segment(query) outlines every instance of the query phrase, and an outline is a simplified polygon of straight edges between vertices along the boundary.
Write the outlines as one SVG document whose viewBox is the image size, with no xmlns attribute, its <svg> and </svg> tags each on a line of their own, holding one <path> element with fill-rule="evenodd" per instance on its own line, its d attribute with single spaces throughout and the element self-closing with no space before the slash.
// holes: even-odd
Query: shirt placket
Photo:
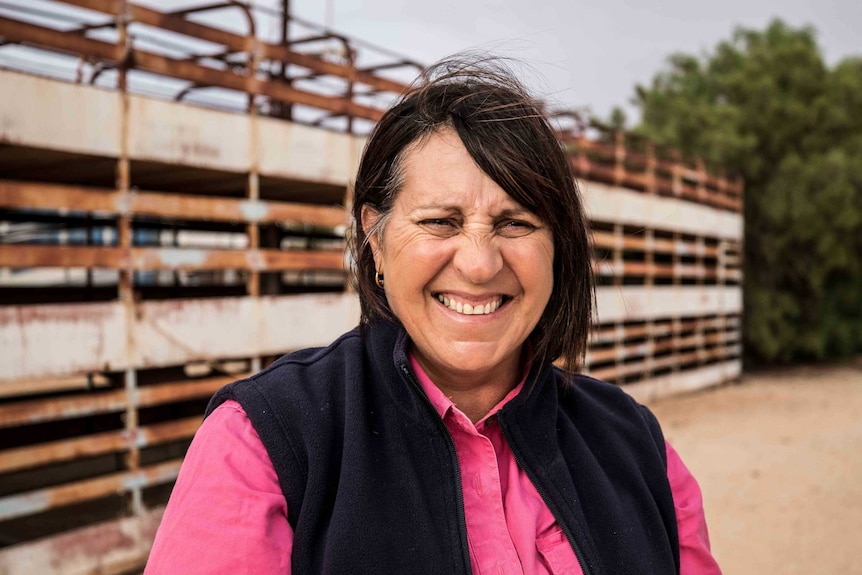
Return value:
<svg viewBox="0 0 862 575">
<path fill-rule="evenodd" d="M 501 481 L 496 452 L 490 439 L 479 432 L 466 416 L 456 410 L 450 410 L 446 422 L 455 444 L 461 470 L 468 539 L 474 571 L 482 575 L 524 575 L 521 563 L 507 525 Z"/>
</svg>

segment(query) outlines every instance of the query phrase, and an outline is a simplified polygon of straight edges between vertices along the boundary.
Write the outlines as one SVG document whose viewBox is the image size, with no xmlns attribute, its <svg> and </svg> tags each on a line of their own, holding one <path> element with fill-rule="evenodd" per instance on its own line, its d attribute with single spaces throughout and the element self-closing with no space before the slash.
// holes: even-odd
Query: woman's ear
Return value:
<svg viewBox="0 0 862 575">
<path fill-rule="evenodd" d="M 362 228 L 370 245 L 378 272 L 383 272 L 380 268 L 380 255 L 381 241 L 378 225 L 381 214 L 367 204 L 362 206 L 360 215 Z"/>
</svg>

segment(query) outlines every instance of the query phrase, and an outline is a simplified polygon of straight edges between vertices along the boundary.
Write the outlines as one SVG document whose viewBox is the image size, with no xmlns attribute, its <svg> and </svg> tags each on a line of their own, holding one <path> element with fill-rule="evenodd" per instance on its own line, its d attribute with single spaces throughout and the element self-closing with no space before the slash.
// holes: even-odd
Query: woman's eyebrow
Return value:
<svg viewBox="0 0 862 575">
<path fill-rule="evenodd" d="M 439 211 L 455 213 L 463 213 L 463 208 L 456 205 L 440 203 L 429 203 L 419 205 L 414 208 L 414 211 Z M 515 218 L 532 217 L 537 218 L 536 214 L 525 208 L 521 207 L 513 207 L 504 209 L 494 215 L 495 218 Z"/>
<path fill-rule="evenodd" d="M 510 208 L 502 210 L 499 215 L 501 217 L 515 217 L 532 216 L 536 215 L 524 208 Z"/>
<path fill-rule="evenodd" d="M 461 208 L 457 206 L 453 205 L 438 203 L 432 203 L 430 204 L 423 204 L 416 206 L 415 210 L 438 210 L 445 211 L 460 212 Z"/>
</svg>

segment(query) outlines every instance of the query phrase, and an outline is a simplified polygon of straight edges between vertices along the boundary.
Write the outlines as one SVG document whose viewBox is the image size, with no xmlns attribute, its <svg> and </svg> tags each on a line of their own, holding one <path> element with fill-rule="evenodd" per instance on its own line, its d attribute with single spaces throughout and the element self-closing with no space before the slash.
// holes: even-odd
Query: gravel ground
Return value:
<svg viewBox="0 0 862 575">
<path fill-rule="evenodd" d="M 740 384 L 657 401 L 649 405 L 663 425 L 667 439 L 673 444 L 702 486 L 713 551 L 725 575 L 774 574 L 789 575 L 862 574 L 862 562 L 857 555 L 862 551 L 862 362 L 853 365 L 786 369 L 746 375 Z"/>
</svg>

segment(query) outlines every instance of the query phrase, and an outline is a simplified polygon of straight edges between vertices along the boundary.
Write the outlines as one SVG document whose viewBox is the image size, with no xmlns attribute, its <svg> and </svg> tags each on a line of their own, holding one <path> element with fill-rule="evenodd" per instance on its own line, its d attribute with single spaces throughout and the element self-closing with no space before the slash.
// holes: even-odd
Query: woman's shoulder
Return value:
<svg viewBox="0 0 862 575">
<path fill-rule="evenodd" d="M 617 430 L 637 435 L 647 428 L 656 443 L 663 446 L 664 440 L 658 421 L 649 408 L 639 403 L 620 386 L 583 374 L 567 375 L 556 369 L 559 386 L 560 408 L 571 417 L 581 420 L 597 420 L 608 423 Z"/>
<path fill-rule="evenodd" d="M 555 374 L 557 383 L 564 401 L 600 402 L 632 408 L 643 408 L 639 403 L 619 386 L 582 373 L 572 374 L 567 374 L 559 368 L 555 368 Z"/>
<path fill-rule="evenodd" d="M 229 398 L 247 407 L 250 403 L 273 404 L 291 404 L 326 401 L 329 396 L 340 393 L 347 383 L 345 373 L 358 373 L 362 358 L 362 341 L 357 329 L 344 334 L 326 347 L 300 349 L 284 355 L 262 370 L 246 378 L 235 381 L 221 388 L 213 397 L 207 410 L 207 414 Z"/>
</svg>

